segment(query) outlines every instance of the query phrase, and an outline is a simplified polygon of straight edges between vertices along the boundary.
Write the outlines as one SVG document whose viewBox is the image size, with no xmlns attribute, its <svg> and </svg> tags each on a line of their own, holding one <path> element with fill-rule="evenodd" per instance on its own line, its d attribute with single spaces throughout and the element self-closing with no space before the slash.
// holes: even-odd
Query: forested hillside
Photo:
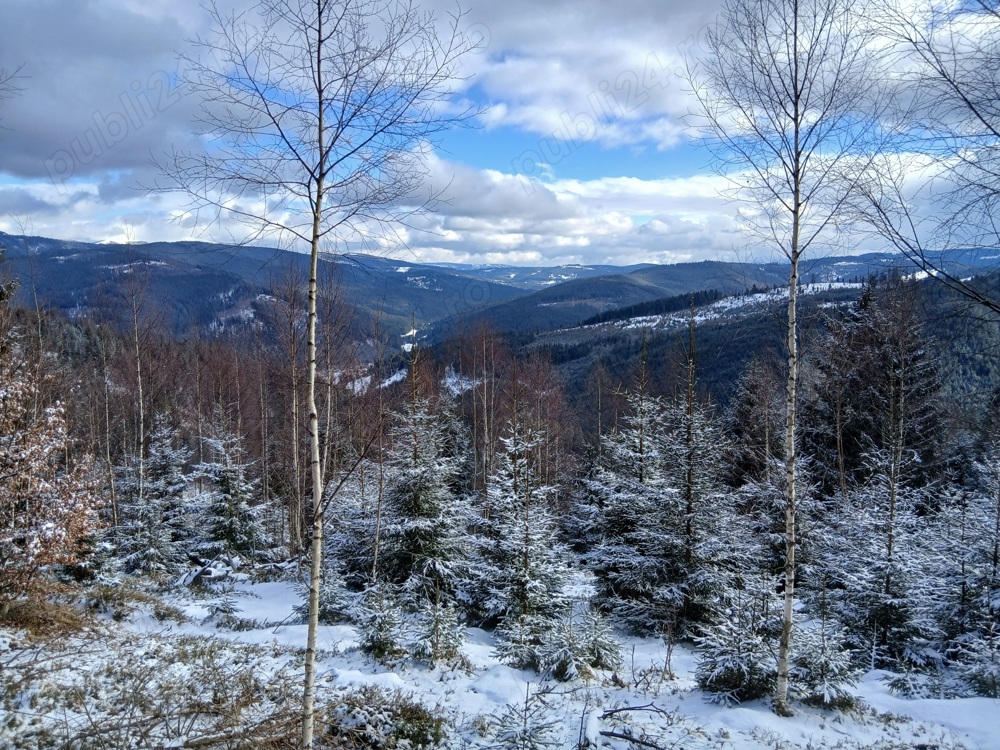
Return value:
<svg viewBox="0 0 1000 750">
<path fill-rule="evenodd" d="M 558 683 L 621 670 L 621 639 L 654 637 L 668 648 L 693 648 L 695 680 L 712 700 L 735 705 L 767 696 L 773 690 L 781 572 L 782 327 L 774 291 L 727 298 L 713 293 L 627 310 L 548 337 L 511 340 L 486 327 L 431 349 L 419 335 L 356 341 L 349 309 L 330 288 L 320 299 L 319 416 L 329 503 L 320 608 L 322 623 L 353 626 L 359 650 L 380 664 L 461 665 L 470 627 L 490 632 L 498 662 Z M 304 322 L 295 288 L 270 301 L 269 337 L 250 327 L 176 338 L 137 284 L 117 320 L 68 317 L 4 303 L 3 601 L 5 626 L 33 628 L 50 616 L 45 600 L 121 614 L 150 598 L 185 591 L 219 592 L 218 626 L 241 627 L 227 588 L 248 574 L 282 580 L 306 554 L 314 501 L 308 489 L 309 456 L 304 439 Z M 805 305 L 799 532 L 801 551 L 793 685 L 798 702 L 828 708 L 856 705 L 852 686 L 863 672 L 877 668 L 901 695 L 1000 696 L 997 601 L 1000 596 L 1000 436 L 997 432 L 996 325 L 935 284 L 889 275 L 855 284 L 818 286 Z M 27 673 L 13 671 L 6 690 L 15 690 Z"/>
</svg>

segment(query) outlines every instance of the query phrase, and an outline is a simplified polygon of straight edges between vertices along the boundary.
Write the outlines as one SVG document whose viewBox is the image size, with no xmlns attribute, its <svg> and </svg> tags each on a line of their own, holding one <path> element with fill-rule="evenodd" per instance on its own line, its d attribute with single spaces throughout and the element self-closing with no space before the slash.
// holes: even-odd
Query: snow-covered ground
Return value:
<svg viewBox="0 0 1000 750">
<path fill-rule="evenodd" d="M 501 747 L 498 731 L 502 715 L 527 703 L 536 724 L 545 724 L 550 748 L 661 748 L 754 750 L 791 748 L 985 750 L 1000 748 L 1000 701 L 987 699 L 903 699 L 890 693 L 880 673 L 868 673 L 855 689 L 862 706 L 846 713 L 799 706 L 793 718 L 779 718 L 762 701 L 732 708 L 710 702 L 694 683 L 696 654 L 686 647 L 675 647 L 669 660 L 662 640 L 622 638 L 623 665 L 616 673 L 600 672 L 591 681 L 545 682 L 536 673 L 508 668 L 495 660 L 491 633 L 469 628 L 463 651 L 466 663 L 435 669 L 407 659 L 387 667 L 360 653 L 354 627 L 338 625 L 319 628 L 319 700 L 336 700 L 349 690 L 372 686 L 401 693 L 446 718 L 448 747 Z M 108 726 L 136 681 L 152 694 L 171 673 L 175 690 L 189 689 L 202 678 L 205 658 L 217 674 L 250 666 L 260 681 L 247 688 L 244 679 L 234 680 L 233 693 L 241 686 L 262 706 L 282 684 L 294 693 L 307 632 L 295 610 L 301 603 L 300 589 L 287 581 L 255 583 L 241 576 L 224 598 L 238 610 L 227 619 L 217 614 L 222 595 L 196 596 L 185 589 L 166 598 L 170 608 L 147 603 L 118 622 L 107 615 L 95 626 L 75 635 L 41 643 L 17 632 L 0 631 L 0 747 L 40 747 L 44 728 Z M 192 728 L 176 725 L 170 740 L 152 738 L 134 747 L 184 747 Z M 62 698 L 59 686 L 76 686 Z"/>
<path fill-rule="evenodd" d="M 765 308 L 786 300 L 788 296 L 788 289 L 780 288 L 765 292 L 725 297 L 711 304 L 698 308 L 695 314 L 696 325 L 740 315 L 748 308 Z M 585 328 L 613 327 L 625 330 L 646 329 L 655 329 L 668 330 L 688 326 L 690 319 L 690 310 L 683 310 L 672 313 L 642 316 L 606 323 L 593 324 Z M 799 285 L 799 295 L 812 295 L 846 288 L 860 288 L 863 284 L 850 282 L 825 282 Z"/>
</svg>

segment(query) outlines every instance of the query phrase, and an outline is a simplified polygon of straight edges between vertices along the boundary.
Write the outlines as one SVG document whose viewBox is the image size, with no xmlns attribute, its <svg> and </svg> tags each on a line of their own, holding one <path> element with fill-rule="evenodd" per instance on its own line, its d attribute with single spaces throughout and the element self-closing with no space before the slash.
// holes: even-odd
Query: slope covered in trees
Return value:
<svg viewBox="0 0 1000 750">
<path fill-rule="evenodd" d="M 782 563 L 781 362 L 748 333 L 778 339 L 781 326 L 767 311 L 747 306 L 741 319 L 699 322 L 698 307 L 681 330 L 635 329 L 616 344 L 615 359 L 596 357 L 582 371 L 554 365 L 537 346 L 521 346 L 486 328 L 441 348 L 421 347 L 419 336 L 352 341 L 343 322 L 352 313 L 329 288 L 321 300 L 318 396 L 331 494 L 320 605 L 321 621 L 355 626 L 363 652 L 390 665 L 405 658 L 440 669 L 460 665 L 471 626 L 492 630 L 497 660 L 553 680 L 577 680 L 620 665 L 619 641 L 638 635 L 694 649 L 701 688 L 724 704 L 766 697 L 775 685 Z M 823 706 L 848 706 L 858 674 L 873 667 L 888 670 L 894 689 L 911 694 L 999 696 L 998 574 L 997 397 L 989 366 L 967 378 L 977 345 L 951 331 L 976 332 L 985 348 L 996 328 L 952 315 L 954 301 L 932 286 L 891 276 L 877 278 L 806 308 L 801 395 L 800 564 L 790 687 L 795 700 Z M 139 288 L 136 317 L 117 326 L 10 308 L 8 410 L 11 426 L 6 454 L 33 457 L 10 471 L 46 482 L 33 497 L 58 497 L 57 536 L 34 527 L 48 546 L 37 557 L 14 492 L 3 574 L 18 582 L 4 608 L 21 612 L 73 578 L 75 587 L 136 587 L 152 592 L 190 586 L 224 587 L 238 569 L 282 577 L 305 557 L 311 504 L 303 439 L 303 320 L 292 288 L 274 302 L 277 335 L 173 338 L 157 327 Z M 223 593 L 214 621 L 236 622 L 231 599 Z"/>
</svg>

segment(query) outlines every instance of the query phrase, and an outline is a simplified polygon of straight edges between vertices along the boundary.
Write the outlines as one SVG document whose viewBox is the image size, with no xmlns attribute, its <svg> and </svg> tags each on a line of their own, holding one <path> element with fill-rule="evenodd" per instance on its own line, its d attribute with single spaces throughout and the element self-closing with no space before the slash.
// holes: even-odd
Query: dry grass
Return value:
<svg viewBox="0 0 1000 750">
<path fill-rule="evenodd" d="M 93 618 L 76 604 L 44 599 L 35 601 L 23 600 L 12 602 L 4 618 L 0 618 L 0 626 L 26 631 L 29 635 L 46 637 L 61 636 L 76 634 L 94 624 Z"/>
</svg>

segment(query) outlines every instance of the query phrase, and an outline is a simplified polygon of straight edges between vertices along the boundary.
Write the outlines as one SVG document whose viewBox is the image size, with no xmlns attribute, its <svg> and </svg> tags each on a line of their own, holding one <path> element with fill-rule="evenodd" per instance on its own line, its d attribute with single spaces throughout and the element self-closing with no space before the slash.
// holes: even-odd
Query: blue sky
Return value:
<svg viewBox="0 0 1000 750">
<path fill-rule="evenodd" d="M 451 131 L 442 138 L 441 151 L 447 158 L 481 169 L 491 169 L 515 172 L 526 162 L 545 165 L 547 169 L 538 166 L 531 171 L 550 174 L 557 178 L 583 180 L 592 180 L 610 176 L 630 176 L 644 179 L 675 178 L 688 177 L 709 172 L 711 168 L 711 152 L 693 142 L 687 141 L 659 152 L 653 144 L 610 146 L 591 141 L 558 139 L 556 148 L 557 160 L 544 161 L 553 151 L 551 136 L 541 136 L 513 127 L 502 126 L 489 129 L 481 126 Z"/>
</svg>

